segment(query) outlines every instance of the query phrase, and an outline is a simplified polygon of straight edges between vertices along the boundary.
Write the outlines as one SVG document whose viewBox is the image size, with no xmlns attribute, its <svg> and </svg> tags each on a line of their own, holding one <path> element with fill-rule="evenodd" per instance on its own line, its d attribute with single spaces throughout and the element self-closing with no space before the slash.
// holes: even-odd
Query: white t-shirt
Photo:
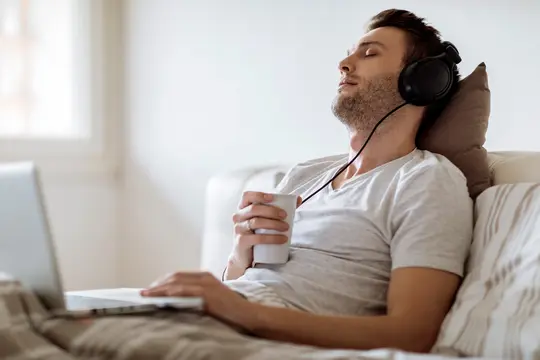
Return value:
<svg viewBox="0 0 540 360">
<path fill-rule="evenodd" d="M 425 267 L 443 270 L 462 276 L 465 262 L 472 239 L 473 219 L 473 205 L 467 190 L 466 179 L 459 169 L 443 156 L 416 149 L 411 153 L 348 180 L 336 191 L 329 185 L 297 210 L 292 233 L 290 259 L 285 265 L 258 265 L 249 269 L 239 280 L 254 281 L 269 287 L 282 298 L 295 307 L 317 314 L 354 315 L 378 315 L 386 313 L 388 286 L 392 269 L 407 267 Z M 277 188 L 280 193 L 292 193 L 306 197 L 330 179 L 348 160 L 347 154 L 304 162 L 291 169 Z"/>
</svg>

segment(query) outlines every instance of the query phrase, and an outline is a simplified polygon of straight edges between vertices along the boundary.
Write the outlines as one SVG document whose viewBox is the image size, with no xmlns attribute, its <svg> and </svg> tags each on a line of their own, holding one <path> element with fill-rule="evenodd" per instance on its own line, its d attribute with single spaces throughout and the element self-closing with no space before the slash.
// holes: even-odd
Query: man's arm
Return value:
<svg viewBox="0 0 540 360">
<path fill-rule="evenodd" d="M 332 348 L 372 349 L 377 348 L 395 348 L 415 352 L 428 352 L 436 340 L 440 326 L 450 308 L 461 279 L 457 275 L 444 271 L 426 268 L 400 268 L 392 272 L 388 295 L 388 313 L 383 316 L 348 317 L 322 316 L 297 311 L 254 304 L 253 318 L 244 319 L 245 324 L 240 324 L 256 335 L 264 338 Z"/>
<path fill-rule="evenodd" d="M 255 335 L 266 338 L 322 347 L 359 349 L 394 348 L 415 352 L 426 352 L 430 350 L 437 336 L 442 322 L 451 305 L 460 282 L 460 277 L 446 271 L 427 268 L 402 267 L 392 272 L 389 286 L 387 315 L 358 317 L 354 316 L 329 316 L 315 315 L 300 311 L 262 305 L 250 302 L 228 287 L 209 273 L 203 272 L 179 272 L 171 275 L 154 286 L 141 292 L 142 296 L 195 296 L 203 298 L 206 312 L 225 322 L 245 329 Z"/>
</svg>

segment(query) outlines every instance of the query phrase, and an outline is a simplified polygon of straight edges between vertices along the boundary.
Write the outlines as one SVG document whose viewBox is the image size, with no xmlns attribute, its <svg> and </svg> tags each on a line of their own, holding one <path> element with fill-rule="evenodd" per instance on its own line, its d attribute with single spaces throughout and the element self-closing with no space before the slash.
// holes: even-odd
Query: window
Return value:
<svg viewBox="0 0 540 360">
<path fill-rule="evenodd" d="M 32 160 L 38 162 L 47 156 L 60 162 L 68 158 L 81 164 L 82 157 L 110 159 L 110 140 L 117 114 L 111 104 L 114 99 L 106 100 L 116 95 L 117 85 L 109 72 L 116 68 L 114 63 L 119 58 L 111 44 L 118 40 L 118 31 L 119 0 L 0 0 L 0 160 Z"/>
<path fill-rule="evenodd" d="M 32 1 L 28 0 L 3 0 L 0 5 L 0 136 L 5 137 L 54 138 L 71 138 L 88 136 L 88 129 L 84 119 L 77 116 L 74 92 L 76 86 L 74 72 L 74 16 L 73 1 L 63 0 Z"/>
</svg>

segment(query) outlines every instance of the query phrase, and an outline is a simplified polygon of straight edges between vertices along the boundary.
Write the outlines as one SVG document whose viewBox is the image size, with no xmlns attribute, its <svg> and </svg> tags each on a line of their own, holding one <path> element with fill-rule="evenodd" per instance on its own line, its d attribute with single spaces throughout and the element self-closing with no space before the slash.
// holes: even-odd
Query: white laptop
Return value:
<svg viewBox="0 0 540 360">
<path fill-rule="evenodd" d="M 201 297 L 159 297 L 142 297 L 139 293 L 140 289 L 108 289 L 70 292 L 64 293 L 55 251 L 42 194 L 37 168 L 31 163 L 0 164 L 0 272 L 6 273 L 21 281 L 23 286 L 33 291 L 50 311 L 57 314 L 79 315 L 132 313 L 154 311 L 158 308 L 167 307 L 200 310 L 204 304 Z"/>
</svg>

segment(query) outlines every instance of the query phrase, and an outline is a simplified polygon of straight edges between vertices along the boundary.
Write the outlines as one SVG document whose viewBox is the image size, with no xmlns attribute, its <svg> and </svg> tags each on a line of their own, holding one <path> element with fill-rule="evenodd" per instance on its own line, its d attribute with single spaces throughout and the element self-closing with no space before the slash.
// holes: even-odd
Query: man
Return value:
<svg viewBox="0 0 540 360">
<path fill-rule="evenodd" d="M 451 305 L 459 285 L 472 236 L 472 205 L 463 174 L 444 157 L 415 148 L 415 138 L 420 128 L 443 108 L 446 99 L 427 108 L 407 105 L 396 112 L 382 124 L 359 157 L 329 185 L 297 210 L 292 239 L 290 260 L 284 265 L 252 265 L 253 244 L 280 244 L 288 240 L 280 235 L 257 235 L 252 230 L 261 228 L 285 231 L 287 227 L 280 209 L 266 205 L 272 199 L 270 194 L 246 192 L 234 217 L 236 240 L 225 274 L 225 283 L 204 272 L 180 272 L 167 277 L 142 293 L 147 296 L 203 296 L 208 314 L 264 338 L 326 347 L 366 349 L 389 347 L 418 352 L 429 351 L 437 337 L 440 326 Z M 356 154 L 377 122 L 388 112 L 403 102 L 398 92 L 397 79 L 404 66 L 423 57 L 442 53 L 442 47 L 438 32 L 412 13 L 400 10 L 386 10 L 372 18 L 367 32 L 339 64 L 342 80 L 332 107 L 333 113 L 350 131 L 349 155 L 327 157 L 306 162 L 291 169 L 279 186 L 279 192 L 296 194 L 304 198 L 327 181 Z M 250 287 L 261 290 L 284 306 L 270 306 L 247 300 L 238 292 L 249 295 Z"/>
</svg>

